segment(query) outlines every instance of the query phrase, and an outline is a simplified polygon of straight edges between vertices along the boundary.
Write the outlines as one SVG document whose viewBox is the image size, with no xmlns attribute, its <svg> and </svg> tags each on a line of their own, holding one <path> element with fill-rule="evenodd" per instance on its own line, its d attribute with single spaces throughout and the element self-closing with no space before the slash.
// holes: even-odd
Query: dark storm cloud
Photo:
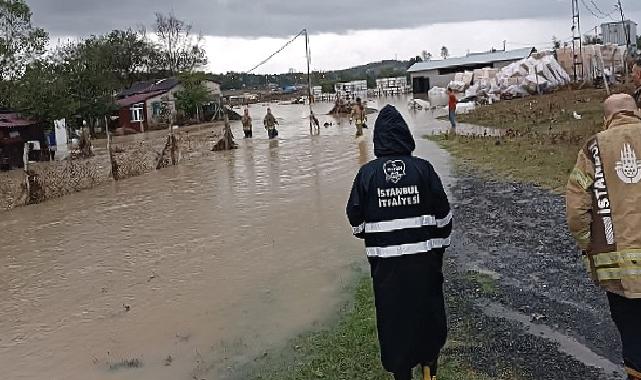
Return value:
<svg viewBox="0 0 641 380">
<path fill-rule="evenodd" d="M 102 33 L 117 28 L 152 24 L 155 11 L 167 12 L 172 11 L 178 16 L 193 23 L 195 29 L 207 35 L 256 37 L 261 36 L 285 36 L 305 27 L 314 32 L 332 32 L 341 33 L 349 30 L 406 28 L 442 22 L 467 21 L 486 19 L 538 18 L 544 17 L 570 18 L 570 0 L 90 0 L 89 0 L 27 0 L 34 12 L 35 21 L 55 35 L 85 35 Z M 615 0 L 595 0 L 605 12 L 611 10 Z M 641 3 L 637 0 L 628 0 L 626 7 L 630 11 L 641 11 Z"/>
</svg>

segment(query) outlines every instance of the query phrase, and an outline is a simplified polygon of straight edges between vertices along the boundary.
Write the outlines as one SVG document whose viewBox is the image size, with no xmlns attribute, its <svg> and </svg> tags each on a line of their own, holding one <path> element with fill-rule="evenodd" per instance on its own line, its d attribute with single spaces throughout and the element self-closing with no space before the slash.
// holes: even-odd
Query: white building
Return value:
<svg viewBox="0 0 641 380">
<path fill-rule="evenodd" d="M 320 98 L 322 95 L 322 86 L 313 86 L 312 89 L 312 95 L 316 98 Z"/>
<path fill-rule="evenodd" d="M 376 91 L 379 96 L 398 95 L 407 93 L 408 89 L 408 82 L 406 76 L 401 77 L 376 79 Z"/>
<path fill-rule="evenodd" d="M 352 99 L 359 98 L 365 99 L 367 96 L 367 80 L 358 80 L 345 83 L 337 83 L 335 86 L 335 91 L 338 97 L 343 98 L 347 98 Z"/>
<path fill-rule="evenodd" d="M 530 47 L 521 49 L 508 51 L 501 51 L 469 54 L 463 57 L 416 63 L 408 69 L 411 78 L 412 92 L 416 98 L 427 98 L 428 91 L 433 87 L 437 87 L 446 88 L 449 84 L 455 78 L 455 74 L 478 69 L 489 68 L 500 69 L 510 64 L 529 57 L 535 49 Z"/>
<path fill-rule="evenodd" d="M 625 22 L 609 22 L 601 25 L 601 31 L 602 39 L 604 44 L 613 44 L 621 46 L 627 45 L 629 36 L 630 45 L 636 47 L 637 45 L 637 23 L 627 19 Z"/>
</svg>

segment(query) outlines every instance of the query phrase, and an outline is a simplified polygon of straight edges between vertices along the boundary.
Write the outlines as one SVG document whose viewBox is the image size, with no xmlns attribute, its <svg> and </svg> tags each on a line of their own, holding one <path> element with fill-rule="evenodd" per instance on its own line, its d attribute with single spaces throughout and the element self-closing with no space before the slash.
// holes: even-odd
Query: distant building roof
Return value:
<svg viewBox="0 0 641 380">
<path fill-rule="evenodd" d="M 123 107 L 128 107 L 133 105 L 139 103 L 143 102 L 150 98 L 166 93 L 168 91 L 156 91 L 150 92 L 140 94 L 132 95 L 122 99 L 118 99 L 116 102 L 118 106 Z"/>
<path fill-rule="evenodd" d="M 6 113 L 4 112 L 0 114 L 0 128 L 21 127 L 31 126 L 38 124 L 35 120 L 29 119 L 22 116 L 16 113 Z"/>
<path fill-rule="evenodd" d="M 414 72 L 432 70 L 462 66 L 483 64 L 495 62 L 508 61 L 515 61 L 529 57 L 534 48 L 530 47 L 516 50 L 491 52 L 485 53 L 477 53 L 469 54 L 463 57 L 453 58 L 442 60 L 435 60 L 424 62 L 420 62 L 413 65 L 408 69 L 408 72 Z"/>
<path fill-rule="evenodd" d="M 178 79 L 174 78 L 166 78 L 168 79 L 154 80 L 148 81 L 138 82 L 133 85 L 128 89 L 124 90 L 118 94 L 118 98 L 123 98 L 134 95 L 139 94 L 155 92 L 161 91 L 163 92 L 167 92 L 174 88 L 180 83 Z"/>
<path fill-rule="evenodd" d="M 620 25 L 623 23 L 620 21 L 613 21 L 609 22 L 605 22 L 601 24 L 602 27 L 606 25 Z M 638 25 L 635 21 L 629 19 L 624 21 L 627 24 L 631 24 Z"/>
</svg>

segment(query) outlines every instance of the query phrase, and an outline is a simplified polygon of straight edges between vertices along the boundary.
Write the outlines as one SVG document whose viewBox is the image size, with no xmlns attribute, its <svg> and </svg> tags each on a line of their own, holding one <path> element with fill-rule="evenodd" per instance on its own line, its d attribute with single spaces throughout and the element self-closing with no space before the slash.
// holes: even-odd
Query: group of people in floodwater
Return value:
<svg viewBox="0 0 641 380">
<path fill-rule="evenodd" d="M 350 120 L 350 124 L 354 122 L 356 129 L 356 137 L 359 137 L 363 135 L 363 129 L 367 127 L 366 123 L 367 119 L 367 113 L 364 105 L 360 98 L 356 98 L 356 103 L 351 107 Z M 267 132 L 269 140 L 278 137 L 278 129 L 275 127 L 280 124 L 273 114 L 271 108 L 267 108 L 266 114 L 263 120 L 263 124 Z M 248 108 L 245 108 L 241 121 L 243 127 L 244 139 L 253 138 L 253 122 Z M 312 111 L 310 117 L 315 126 L 319 127 L 319 122 Z M 332 124 L 325 123 L 325 128 Z"/>
<path fill-rule="evenodd" d="M 278 131 L 276 127 L 279 123 L 273 114 L 271 108 L 267 108 L 267 112 L 263 120 L 263 123 L 268 135 L 268 139 L 273 139 L 278 136 Z M 241 119 L 244 134 L 244 138 L 253 138 L 253 130 L 252 119 L 249 113 L 249 109 L 245 107 L 244 113 Z"/>
</svg>

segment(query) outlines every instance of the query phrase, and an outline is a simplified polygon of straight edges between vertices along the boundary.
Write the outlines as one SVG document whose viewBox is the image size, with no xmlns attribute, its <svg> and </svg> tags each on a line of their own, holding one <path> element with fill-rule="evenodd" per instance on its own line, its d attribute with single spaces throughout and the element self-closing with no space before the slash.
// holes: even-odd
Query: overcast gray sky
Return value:
<svg viewBox="0 0 641 380">
<path fill-rule="evenodd" d="M 453 54 L 463 54 L 467 50 L 481 50 L 500 45 L 503 38 L 514 45 L 549 41 L 554 33 L 563 39 L 569 34 L 571 0 L 299 0 L 27 0 L 33 10 L 35 23 L 46 28 L 54 36 L 84 36 L 106 32 L 115 28 L 152 24 L 155 11 L 172 12 L 193 24 L 195 30 L 206 34 L 212 71 L 236 70 L 241 71 L 264 58 L 259 54 L 268 54 L 268 49 L 277 48 L 287 37 L 306 27 L 313 33 L 312 48 L 316 56 L 314 62 L 323 69 L 363 63 L 359 60 L 378 60 L 397 56 L 406 59 L 424 49 L 434 50 L 449 42 Z M 613 10 L 614 0 L 581 0 L 596 13 L 594 3 L 606 14 Z M 624 0 L 625 8 L 633 17 L 641 13 L 641 0 Z M 595 26 L 599 22 L 583 5 L 584 28 Z M 357 52 L 362 45 L 382 38 L 391 45 L 374 44 L 367 52 Z M 266 70 L 287 70 L 286 60 L 282 65 L 266 66 Z M 478 31 L 480 20 L 497 20 L 482 26 L 493 30 Z M 477 34 L 487 35 L 488 40 L 479 41 Z M 416 43 L 415 47 L 405 46 L 408 39 Z M 293 58 L 292 67 L 297 68 L 298 60 Z M 388 40 L 391 34 L 400 40 Z M 329 55 L 333 59 L 324 61 Z"/>
</svg>

